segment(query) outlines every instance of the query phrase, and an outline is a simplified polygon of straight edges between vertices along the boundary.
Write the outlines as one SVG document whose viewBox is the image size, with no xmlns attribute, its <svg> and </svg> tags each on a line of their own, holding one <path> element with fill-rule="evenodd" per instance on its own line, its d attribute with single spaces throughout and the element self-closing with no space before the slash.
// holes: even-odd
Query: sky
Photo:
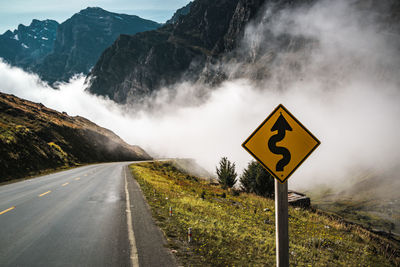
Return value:
<svg viewBox="0 0 400 267">
<path fill-rule="evenodd" d="M 153 20 L 162 23 L 169 19 L 177 9 L 186 5 L 190 0 L 105 0 L 73 0 L 65 1 L 43 0 L 20 0 L 6 1 L 0 1 L 0 35 L 7 30 L 13 30 L 17 28 L 19 24 L 29 25 L 33 19 L 54 19 L 60 23 L 71 17 L 75 13 L 88 7 L 100 7 L 111 12 L 122 13 L 133 15 L 137 15 L 143 18 Z"/>
</svg>

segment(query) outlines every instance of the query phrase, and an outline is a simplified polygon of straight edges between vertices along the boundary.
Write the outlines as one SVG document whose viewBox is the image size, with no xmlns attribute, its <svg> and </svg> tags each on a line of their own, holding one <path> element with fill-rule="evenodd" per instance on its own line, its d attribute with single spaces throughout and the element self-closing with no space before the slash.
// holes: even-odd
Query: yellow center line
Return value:
<svg viewBox="0 0 400 267">
<path fill-rule="evenodd" d="M 80 180 L 79 176 L 78 178 L 73 179 L 75 180 Z"/>
<path fill-rule="evenodd" d="M 1 215 L 5 213 L 14 209 L 16 207 L 14 206 L 13 206 L 9 208 L 0 212 L 0 216 Z"/>
<path fill-rule="evenodd" d="M 65 186 L 69 184 L 69 182 L 65 182 L 67 183 L 62 184 L 62 186 Z"/>
<path fill-rule="evenodd" d="M 51 191 L 50 190 L 46 192 L 39 195 L 37 196 L 40 197 L 41 197 L 45 195 L 50 193 Z"/>
<path fill-rule="evenodd" d="M 87 174 L 83 175 L 86 176 L 87 176 Z"/>
</svg>

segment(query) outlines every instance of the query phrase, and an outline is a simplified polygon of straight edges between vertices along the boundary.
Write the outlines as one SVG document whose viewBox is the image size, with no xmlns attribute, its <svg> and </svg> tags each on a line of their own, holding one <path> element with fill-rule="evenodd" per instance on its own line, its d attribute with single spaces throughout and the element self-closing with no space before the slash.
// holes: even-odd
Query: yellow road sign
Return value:
<svg viewBox="0 0 400 267">
<path fill-rule="evenodd" d="M 283 184 L 305 160 L 319 145 L 320 141 L 309 131 L 281 104 L 280 104 L 245 141 L 242 146 L 278 180 Z"/>
</svg>

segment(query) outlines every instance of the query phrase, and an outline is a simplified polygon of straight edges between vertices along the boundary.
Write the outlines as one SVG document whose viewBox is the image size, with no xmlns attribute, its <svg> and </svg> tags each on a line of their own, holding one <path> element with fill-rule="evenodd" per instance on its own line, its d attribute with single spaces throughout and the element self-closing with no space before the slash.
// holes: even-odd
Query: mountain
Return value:
<svg viewBox="0 0 400 267">
<path fill-rule="evenodd" d="M 33 19 L 29 26 L 27 26 L 20 24 L 17 29 L 12 32 L 9 30 L 2 35 L 0 35 L 0 57 L 10 64 L 16 66 L 27 68 L 41 61 L 41 59 L 52 51 L 56 37 L 57 28 L 59 24 L 53 20 L 44 20 L 42 21 Z"/>
<path fill-rule="evenodd" d="M 78 116 L 72 117 L 48 108 L 40 104 L 21 99 L 11 95 L 0 93 L 0 178 L 0 182 L 40 173 L 47 170 L 79 165 L 83 163 L 141 160 L 151 158 L 144 150 L 137 146 L 129 145 L 111 131 L 101 127 L 86 119 Z"/>
<path fill-rule="evenodd" d="M 189 14 L 182 16 L 175 24 L 167 24 L 156 30 L 130 35 L 121 35 L 110 47 L 105 50 L 87 78 L 88 86 L 87 90 L 94 94 L 107 96 L 118 102 L 126 102 L 128 98 L 139 101 L 141 96 L 150 94 L 162 86 L 168 86 L 180 80 L 183 74 L 194 77 L 198 76 L 207 61 L 217 58 L 223 53 L 231 51 L 236 45 L 237 41 L 241 39 L 246 23 L 253 19 L 266 0 L 223 0 L 219 1 L 205 0 L 196 0 L 191 4 Z"/>
<path fill-rule="evenodd" d="M 223 0 L 219 1 L 203 0 L 194 0 L 187 11 L 187 6 L 177 12 L 169 23 L 156 30 L 132 35 L 121 35 L 112 46 L 105 50 L 86 79 L 88 92 L 108 97 L 119 103 L 132 102 L 142 102 L 143 98 L 153 94 L 162 87 L 169 87 L 181 81 L 195 82 L 199 81 L 213 86 L 227 79 L 245 78 L 260 84 L 272 77 L 272 70 L 288 68 L 296 75 L 302 76 L 300 65 L 310 55 L 312 47 L 318 46 L 318 41 L 309 37 L 281 31 L 277 34 L 277 26 L 273 21 L 279 21 L 290 13 L 308 9 L 323 4 L 318 0 L 304 0 L 300 1 L 286 0 Z M 370 20 L 383 25 L 381 30 L 393 39 L 397 39 L 399 26 L 399 1 L 393 0 L 383 1 L 373 0 L 369 1 L 355 0 L 349 5 L 362 13 L 366 21 Z M 255 24 L 249 30 L 249 36 L 243 40 L 245 26 L 251 23 Z M 261 12 L 267 7 L 268 12 Z M 253 31 L 258 36 L 251 36 Z M 279 80 L 286 75 L 279 75 Z"/>
<path fill-rule="evenodd" d="M 87 74 L 96 62 L 104 49 L 111 45 L 120 34 L 133 34 L 158 28 L 161 25 L 152 21 L 143 19 L 137 16 L 131 15 L 120 14 L 109 12 L 97 7 L 93 8 L 89 7 L 72 16 L 72 17 L 59 25 L 53 51 L 45 57 L 42 63 L 34 67 L 33 70 L 38 73 L 42 79 L 51 83 L 58 81 L 66 81 L 75 74 L 80 73 Z"/>
<path fill-rule="evenodd" d="M 157 29 L 161 24 L 132 15 L 121 14 L 109 12 L 97 7 L 89 7 L 75 14 L 71 18 L 60 24 L 53 20 L 33 20 L 29 26 L 19 25 L 17 30 L 12 32 L 8 31 L 0 36 L 0 57 L 11 65 L 21 67 L 26 70 L 38 73 L 41 78 L 51 84 L 57 81 L 67 81 L 74 75 L 80 73 L 87 74 L 97 61 L 102 52 L 115 41 L 120 34 L 130 34 Z"/>
<path fill-rule="evenodd" d="M 189 2 L 187 5 L 177 10 L 170 19 L 166 21 L 166 24 L 173 24 L 177 23 L 181 16 L 183 16 L 187 15 L 190 11 L 190 7 L 191 7 L 193 2 Z"/>
</svg>

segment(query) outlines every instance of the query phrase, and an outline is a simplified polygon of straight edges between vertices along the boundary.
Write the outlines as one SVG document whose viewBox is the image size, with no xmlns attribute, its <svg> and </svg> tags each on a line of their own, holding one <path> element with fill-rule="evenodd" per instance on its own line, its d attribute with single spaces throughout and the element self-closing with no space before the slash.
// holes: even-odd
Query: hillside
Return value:
<svg viewBox="0 0 400 267">
<path fill-rule="evenodd" d="M 140 185 L 152 210 L 154 219 L 165 234 L 169 247 L 176 256 L 182 266 L 275 266 L 275 227 L 274 200 L 244 193 L 240 194 L 225 190 L 186 173 L 170 162 L 151 162 L 130 165 L 133 175 Z M 400 245 L 398 241 L 380 236 L 354 224 L 350 224 L 336 217 L 325 214 L 321 212 L 293 207 L 289 207 L 289 218 L 290 262 L 291 266 L 398 266 L 400 262 Z M 188 227 L 192 228 L 193 241 L 189 244 L 187 234 Z M 170 206 L 172 210 L 172 216 L 168 216 Z"/>
<path fill-rule="evenodd" d="M 119 161 L 127 161 L 149 159 L 149 155 L 139 147 L 129 145 L 111 131 L 101 127 L 82 117 L 72 117 L 48 108 L 40 104 L 21 99 L 11 95 L 0 93 L 0 182 L 36 174 L 47 170 L 74 166 L 84 163 Z"/>
</svg>

